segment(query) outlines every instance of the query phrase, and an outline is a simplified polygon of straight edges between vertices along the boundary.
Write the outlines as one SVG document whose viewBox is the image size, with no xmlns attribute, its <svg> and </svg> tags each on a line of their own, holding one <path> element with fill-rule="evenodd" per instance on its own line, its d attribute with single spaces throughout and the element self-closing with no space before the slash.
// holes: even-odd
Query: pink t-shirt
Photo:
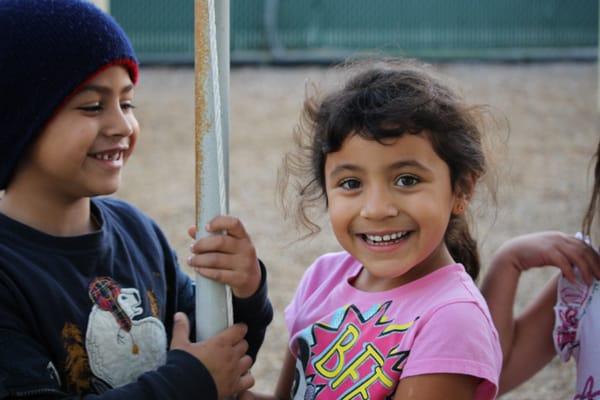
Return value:
<svg viewBox="0 0 600 400">
<path fill-rule="evenodd" d="M 349 282 L 361 271 L 362 265 L 346 252 L 324 254 L 307 270 L 290 305 L 285 309 L 285 317 L 290 337 L 290 349 L 296 356 L 296 377 L 293 387 L 293 399 L 385 399 L 392 396 L 400 379 L 411 376 L 436 373 L 447 373 L 471 375 L 482 379 L 476 391 L 475 400 L 495 399 L 502 360 L 502 356 L 497 333 L 484 300 L 472 280 L 460 264 L 449 265 L 422 278 L 393 289 L 381 292 L 366 292 L 355 289 Z"/>
</svg>

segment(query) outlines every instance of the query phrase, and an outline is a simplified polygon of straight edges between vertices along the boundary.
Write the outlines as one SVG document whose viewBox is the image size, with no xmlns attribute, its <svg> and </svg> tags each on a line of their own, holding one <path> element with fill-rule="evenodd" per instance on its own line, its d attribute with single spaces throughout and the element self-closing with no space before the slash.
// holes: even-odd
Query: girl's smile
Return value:
<svg viewBox="0 0 600 400">
<path fill-rule="evenodd" d="M 411 233 L 410 231 L 392 231 L 394 232 L 382 233 L 363 233 L 358 235 L 366 244 L 368 246 L 372 247 L 371 251 L 392 251 L 406 241 Z"/>
<path fill-rule="evenodd" d="M 425 132 L 417 135 L 407 134 L 381 143 L 353 134 L 346 139 L 339 151 L 328 154 L 325 165 L 326 191 L 332 228 L 341 245 L 364 265 L 364 269 L 354 284 L 365 290 L 384 290 L 404 284 L 453 262 L 444 242 L 444 237 L 457 196 L 453 193 L 448 166 L 435 152 Z"/>
</svg>

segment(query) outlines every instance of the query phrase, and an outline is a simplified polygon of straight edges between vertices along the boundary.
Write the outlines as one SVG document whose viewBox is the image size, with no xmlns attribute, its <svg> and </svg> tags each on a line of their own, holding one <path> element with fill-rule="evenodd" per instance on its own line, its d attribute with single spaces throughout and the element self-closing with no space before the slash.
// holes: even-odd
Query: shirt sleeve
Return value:
<svg viewBox="0 0 600 400">
<path fill-rule="evenodd" d="M 473 302 L 465 301 L 446 304 L 420 319 L 405 367 L 402 374 L 402 378 L 426 374 L 460 374 L 473 376 L 483 379 L 476 391 L 475 399 L 491 399 L 495 398 L 502 361 L 502 357 L 497 333 L 492 323 L 480 306 Z"/>
<path fill-rule="evenodd" d="M 267 271 L 263 263 L 259 259 L 259 263 L 261 270 L 261 281 L 258 289 L 255 294 L 247 298 L 241 299 L 233 296 L 234 322 L 242 322 L 248 325 L 248 331 L 245 337 L 249 345 L 248 354 L 255 361 L 259 349 L 263 343 L 267 327 L 273 319 L 273 309 L 268 297 L 266 278 Z"/>
</svg>

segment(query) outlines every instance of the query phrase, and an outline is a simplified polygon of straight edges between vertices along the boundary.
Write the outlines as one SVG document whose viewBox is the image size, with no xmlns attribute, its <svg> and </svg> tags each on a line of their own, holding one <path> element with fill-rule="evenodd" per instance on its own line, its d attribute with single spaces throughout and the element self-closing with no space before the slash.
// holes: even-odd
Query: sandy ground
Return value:
<svg viewBox="0 0 600 400">
<path fill-rule="evenodd" d="M 558 229 L 568 232 L 577 232 L 590 192 L 586 173 L 598 136 L 596 106 L 596 65 L 591 63 L 563 64 L 467 64 L 436 65 L 435 68 L 461 88 L 465 96 L 472 101 L 490 105 L 498 115 L 506 117 L 510 125 L 510 135 L 498 133 L 494 149 L 499 177 L 498 206 L 482 201 L 477 208 L 476 218 L 484 266 L 490 254 L 499 244 L 515 235 L 540 230 Z M 269 270 L 268 285 L 276 315 L 253 370 L 259 391 L 271 391 L 275 385 L 287 341 L 283 313 L 305 268 L 321 253 L 339 249 L 326 225 L 323 232 L 311 240 L 290 244 L 298 235 L 291 223 L 285 222 L 275 200 L 276 172 L 283 154 L 290 145 L 291 132 L 297 121 L 307 78 L 322 84 L 335 78 L 336 74 L 330 69 L 316 67 L 290 68 L 233 68 L 231 75 L 230 212 L 242 218 Z M 182 258 L 186 257 L 189 240 L 186 235 L 186 227 L 194 223 L 193 71 L 189 68 L 146 68 L 141 70 L 141 81 L 137 94 L 137 114 L 142 126 L 139 146 L 126 171 L 124 184 L 118 195 L 134 203 L 157 220 Z M 556 360 L 534 378 L 503 399 L 565 399 L 572 392 L 574 375 L 573 364 L 562 365 Z M 553 271 L 547 269 L 526 274 L 519 289 L 518 310 L 533 296 Z"/>
</svg>

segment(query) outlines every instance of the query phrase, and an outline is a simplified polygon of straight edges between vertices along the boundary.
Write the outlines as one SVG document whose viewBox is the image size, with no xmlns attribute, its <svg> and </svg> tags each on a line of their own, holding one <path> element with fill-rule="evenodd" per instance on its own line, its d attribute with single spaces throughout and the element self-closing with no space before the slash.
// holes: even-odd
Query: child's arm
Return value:
<svg viewBox="0 0 600 400">
<path fill-rule="evenodd" d="M 529 378 L 538 371 L 554 357 L 555 351 L 552 336 L 554 321 L 553 309 L 556 299 L 557 276 L 551 280 L 536 299 L 515 319 L 513 315 L 513 308 L 517 287 L 521 272 L 534 267 L 557 266 L 568 280 L 574 281 L 575 275 L 572 265 L 577 265 L 584 280 L 590 284 L 594 277 L 600 277 L 600 260 L 596 252 L 580 240 L 559 232 L 541 232 L 515 238 L 502 245 L 493 256 L 489 270 L 482 285 L 482 292 L 488 303 L 494 322 L 499 333 L 504 359 L 500 385 L 500 394 L 510 390 Z"/>
<path fill-rule="evenodd" d="M 237 218 L 229 216 L 218 216 L 211 221 L 206 228 L 210 232 L 226 232 L 226 234 L 218 234 L 202 238 L 193 244 L 191 250 L 193 254 L 188 260 L 188 264 L 206 277 L 231 286 L 234 297 L 233 301 L 235 322 L 244 322 L 248 327 L 246 338 L 249 344 L 248 354 L 254 359 L 263 341 L 266 329 L 273 316 L 272 307 L 267 297 L 266 278 L 266 270 L 257 257 L 255 248 L 241 221 Z M 190 236 L 195 237 L 196 229 L 192 227 L 189 231 Z"/>
<path fill-rule="evenodd" d="M 189 325 L 182 313 L 176 322 L 170 350 L 167 354 L 166 363 L 156 369 L 142 374 L 134 382 L 97 394 L 81 395 L 80 391 L 94 390 L 87 387 L 86 375 L 74 375 L 72 371 L 89 371 L 86 366 L 87 358 L 83 345 L 76 336 L 63 340 L 71 346 L 69 362 L 73 363 L 73 369 L 65 371 L 60 359 L 56 359 L 46 342 L 39 339 L 40 335 L 35 329 L 29 309 L 21 306 L 24 299 L 8 277 L 0 271 L 0 377 L 0 399 L 23 397 L 28 397 L 38 394 L 39 398 L 107 400 L 126 399 L 188 399 L 200 393 L 208 400 L 233 394 L 251 387 L 253 383 L 252 375 L 245 375 L 251 364 L 250 356 L 244 355 L 248 345 L 243 339 L 246 329 L 243 325 L 237 324 L 225 330 L 214 337 L 200 343 L 189 343 Z M 78 382 L 73 378 L 81 378 Z"/>
<path fill-rule="evenodd" d="M 395 400 L 419 399 L 436 400 L 469 400 L 473 399 L 476 389 L 480 381 L 480 379 L 473 376 L 456 374 L 428 374 L 409 377 L 400 380 L 394 396 Z"/>
<path fill-rule="evenodd" d="M 290 399 L 291 391 L 294 378 L 295 365 L 296 359 L 292 353 L 287 349 L 285 355 L 283 364 L 274 395 L 255 394 L 255 393 L 248 391 L 242 393 L 238 396 L 238 400 L 286 400 Z"/>
</svg>

